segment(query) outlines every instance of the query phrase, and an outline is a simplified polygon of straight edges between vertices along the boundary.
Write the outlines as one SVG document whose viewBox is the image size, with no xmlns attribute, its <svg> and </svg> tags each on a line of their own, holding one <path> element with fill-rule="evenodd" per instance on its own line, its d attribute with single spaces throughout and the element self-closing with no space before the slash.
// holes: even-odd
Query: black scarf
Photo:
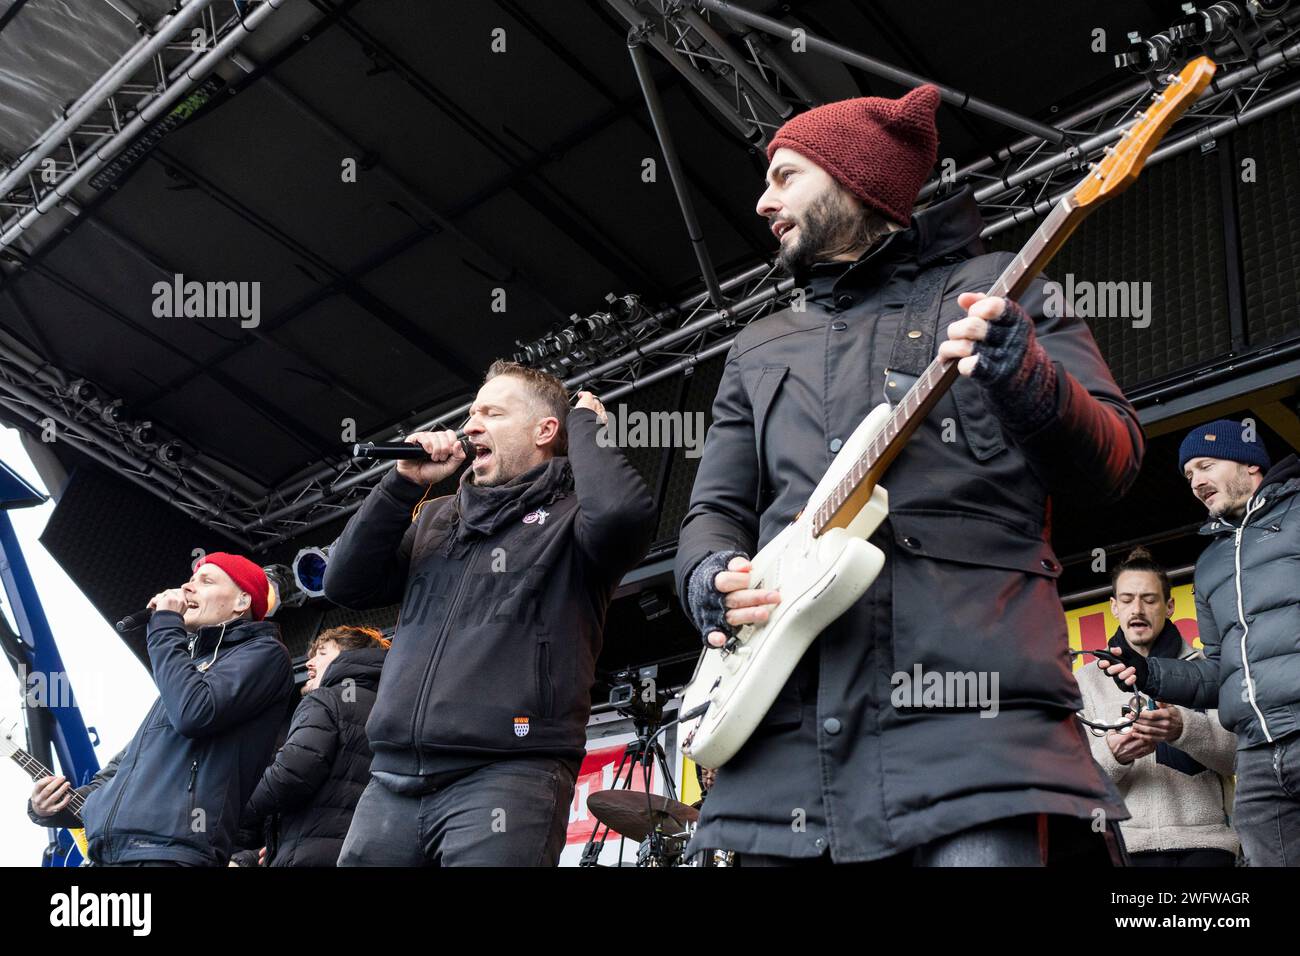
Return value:
<svg viewBox="0 0 1300 956">
<path fill-rule="evenodd" d="M 463 475 L 453 505 L 450 529 L 442 552 L 448 556 L 459 556 L 474 538 L 490 536 L 509 522 L 522 519 L 525 514 L 565 496 L 572 488 L 572 473 L 567 457 L 557 456 L 500 485 L 481 487 L 472 482 L 472 471 L 468 470 Z"/>
<path fill-rule="evenodd" d="M 1167 619 L 1162 630 L 1150 647 L 1147 657 L 1173 659 L 1180 659 L 1186 651 L 1186 643 L 1171 619 Z M 1127 650 L 1132 651 L 1123 633 L 1122 628 L 1118 628 L 1111 640 L 1111 644 L 1119 644 Z"/>
</svg>

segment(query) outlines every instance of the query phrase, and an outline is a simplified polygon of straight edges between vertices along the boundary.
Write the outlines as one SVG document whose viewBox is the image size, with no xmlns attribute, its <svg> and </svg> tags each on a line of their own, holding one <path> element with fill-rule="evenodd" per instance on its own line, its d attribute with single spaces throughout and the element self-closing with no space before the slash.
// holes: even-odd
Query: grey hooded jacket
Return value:
<svg viewBox="0 0 1300 956">
<path fill-rule="evenodd" d="M 1159 699 L 1200 708 L 1217 708 L 1221 724 L 1238 735 L 1238 750 L 1276 741 L 1300 730 L 1300 509 L 1300 462 L 1294 453 L 1270 468 L 1238 523 L 1215 517 L 1199 530 L 1212 539 L 1196 563 L 1194 584 L 1197 618 L 1205 659 L 1192 661 L 1150 660 L 1145 692 Z"/>
</svg>

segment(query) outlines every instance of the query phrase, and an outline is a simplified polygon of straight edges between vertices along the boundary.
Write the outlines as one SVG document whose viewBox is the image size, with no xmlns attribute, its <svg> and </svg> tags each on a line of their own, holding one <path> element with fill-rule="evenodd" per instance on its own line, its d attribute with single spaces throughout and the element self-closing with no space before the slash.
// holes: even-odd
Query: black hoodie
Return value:
<svg viewBox="0 0 1300 956">
<path fill-rule="evenodd" d="M 318 688 L 305 695 L 295 711 L 289 733 L 273 764 L 267 768 L 245 811 L 245 823 L 253 823 L 279 813 L 279 838 L 268 864 L 272 866 L 335 866 L 357 802 L 368 781 L 372 755 L 364 729 L 373 707 L 386 651 L 377 647 L 341 651 L 330 663 Z"/>
<path fill-rule="evenodd" d="M 351 608 L 382 607 L 401 599 L 401 614 L 367 731 L 374 754 L 373 771 L 422 776 L 445 769 L 450 761 L 548 755 L 578 762 L 585 751 L 590 695 L 607 606 L 620 579 L 644 555 L 655 527 L 654 503 L 642 479 L 617 448 L 597 444 L 598 419 L 592 410 L 577 408 L 568 413 L 569 457 L 556 457 L 510 483 L 490 489 L 463 484 L 456 495 L 428 502 L 413 522 L 412 512 L 426 490 L 392 471 L 378 484 L 333 546 L 324 584 L 328 599 Z"/>
</svg>

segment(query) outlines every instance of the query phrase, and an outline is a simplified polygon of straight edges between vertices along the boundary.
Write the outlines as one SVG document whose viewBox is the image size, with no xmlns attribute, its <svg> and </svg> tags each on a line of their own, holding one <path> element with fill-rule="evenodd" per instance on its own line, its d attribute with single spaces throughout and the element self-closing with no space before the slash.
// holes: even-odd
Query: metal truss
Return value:
<svg viewBox="0 0 1300 956">
<path fill-rule="evenodd" d="M 625 354 L 569 377 L 564 384 L 572 391 L 587 389 L 598 393 L 606 402 L 676 374 L 688 374 L 696 364 L 726 351 L 740 328 L 782 306 L 793 288 L 793 280 L 775 278 L 775 266 L 766 263 L 744 271 L 720 283 L 723 291 L 736 295 L 735 301 L 723 309 L 711 308 L 706 291 L 655 317 L 660 324 L 676 323 L 676 327 L 629 350 Z M 262 548 L 314 530 L 356 510 L 374 485 L 393 465 L 349 459 L 335 466 L 320 467 L 304 477 L 274 491 L 254 509 L 239 531 Z M 392 435 L 379 436 L 380 440 L 400 440 L 410 432 L 460 427 L 468 413 L 469 402 L 438 413 Z"/>
<path fill-rule="evenodd" d="M 51 211 L 68 201 L 74 188 L 88 180 L 95 189 L 105 188 L 160 138 L 214 96 L 223 83 L 211 72 L 245 37 L 288 0 L 183 0 L 151 26 L 136 18 L 135 27 L 141 35 L 134 45 L 48 128 L 40 139 L 0 171 L 0 249 L 9 246 Z"/>
<path fill-rule="evenodd" d="M 1107 146 L 1116 141 L 1153 94 L 1153 86 L 1142 80 L 1061 123 L 1072 143 L 1062 150 L 1040 140 L 1022 140 L 997 162 L 985 160 L 927 184 L 920 197 L 927 200 L 963 184 L 972 185 L 987 226 L 983 235 L 990 236 L 1044 215 L 1064 193 L 1070 191 L 1085 165 L 1097 160 Z M 1151 166 L 1193 149 L 1211 150 L 1218 138 L 1300 100 L 1300 28 L 1293 27 L 1246 62 L 1220 71 L 1213 85 L 1185 115 L 1145 164 Z"/>
<path fill-rule="evenodd" d="M 0 340 L 0 405 L 25 422 L 47 442 L 68 444 L 170 504 L 201 523 L 251 549 L 254 543 L 241 532 L 242 512 L 255 507 L 260 496 L 222 474 L 222 467 L 156 433 L 151 424 L 132 421 L 123 416 L 124 404 L 85 380 L 69 380 L 67 375 L 26 355 L 21 347 Z"/>
<path fill-rule="evenodd" d="M 548 357 L 570 390 L 589 389 L 609 401 L 671 376 L 689 374 L 697 363 L 726 352 L 741 328 L 786 304 L 794 285 L 766 261 L 721 281 L 715 276 L 647 64 L 646 48 L 664 58 L 750 145 L 761 145 L 792 112 L 819 102 L 768 35 L 788 41 L 792 27 L 721 0 L 604 0 L 629 23 L 628 44 L 701 271 L 704 290 L 675 307 L 633 320 L 621 354 L 608 358 L 608 348 Z M 0 342 L 0 405 L 38 428 L 57 423 L 58 437 L 253 552 L 308 534 L 352 513 L 392 464 L 349 459 L 319 463 L 277 489 L 265 490 L 196 452 L 171 460 L 142 445 L 104 412 L 112 401 L 82 402 L 61 373 Z M 939 84 L 946 103 L 996 121 L 1023 136 L 998 153 L 933 181 L 922 190 L 922 202 L 967 183 L 973 185 L 992 234 L 1045 213 L 1093 156 L 1115 139 L 1152 91 L 1151 79 L 1136 81 L 1048 126 Z M 160 103 L 159 77 L 203 76 L 200 70 L 179 68 L 195 52 L 187 47 L 176 66 L 149 58 L 153 79 L 129 90 L 145 98 L 135 103 L 135 120 L 121 122 L 127 111 L 109 98 L 130 95 L 101 81 L 85 96 L 100 104 L 98 123 L 84 135 L 54 126 L 47 136 L 4 174 L 2 200 L 15 215 L 0 234 L 0 244 L 10 241 L 23 220 L 58 202 L 105 150 L 105 138 L 120 148 L 140 133 L 141 102 Z M 1149 162 L 1212 143 L 1214 138 L 1300 99 L 1300 83 L 1285 84 L 1287 71 L 1300 62 L 1299 11 L 1248 34 L 1251 48 L 1220 72 L 1213 87 Z M 808 34 L 806 48 L 908 86 L 930 81 Z M 366 439 L 397 440 L 414 431 L 461 426 L 469 402 L 451 408 L 435 407 L 412 416 L 418 423 Z M 32 174 L 47 147 L 63 177 L 57 187 Z M 169 17 L 203 7 L 210 23 L 217 23 L 219 2 L 190 0 Z M 246 22 L 285 0 L 268 0 L 260 6 L 243 5 Z M 230 56 L 233 42 L 218 53 L 219 44 L 200 56 Z M 1228 44 L 1213 52 L 1220 58 L 1241 47 Z M 153 52 L 165 58 L 170 39 Z M 68 121 L 82 111 L 74 103 Z M 162 21 L 151 36 L 164 35 Z"/>
</svg>

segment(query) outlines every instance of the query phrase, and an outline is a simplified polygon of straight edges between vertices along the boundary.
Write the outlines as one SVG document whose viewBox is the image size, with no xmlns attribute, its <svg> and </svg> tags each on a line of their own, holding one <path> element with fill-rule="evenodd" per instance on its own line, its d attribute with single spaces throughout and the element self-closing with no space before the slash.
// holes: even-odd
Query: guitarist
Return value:
<svg viewBox="0 0 1300 956">
<path fill-rule="evenodd" d="M 739 850 L 740 865 L 882 861 L 919 865 L 1033 865 L 1070 859 L 1116 860 L 1115 821 L 1128 817 L 1118 794 L 1097 768 L 1074 715 L 1081 702 L 1068 662 L 1066 625 L 1055 585 L 1061 569 L 1049 544 L 1051 504 L 1087 509 L 1122 496 L 1138 474 L 1144 445 L 1137 416 L 1116 385 L 1085 323 L 1070 316 L 1047 316 L 1041 276 L 1017 302 L 984 296 L 1011 258 L 984 252 L 977 205 L 968 189 L 913 215 L 912 205 L 937 156 L 937 87 L 921 86 L 899 100 L 868 97 L 827 104 L 792 118 L 768 145 L 767 187 L 756 205 L 780 244 L 779 261 L 798 283 L 792 307 L 745 327 L 729 352 L 679 545 L 675 575 L 688 612 L 710 645 L 717 647 L 742 624 L 765 621 L 780 592 L 748 588 L 749 558 L 796 516 L 851 431 L 884 396 L 897 399 L 936 353 L 957 361 L 960 373 L 885 475 L 891 515 L 870 540 L 887 554 L 885 568 L 865 595 L 813 643 L 753 735 L 719 774 L 691 846 Z M 899 707 L 890 698 L 916 667 L 941 679 L 975 674 L 997 679 L 997 710 L 905 697 Z"/>
</svg>

